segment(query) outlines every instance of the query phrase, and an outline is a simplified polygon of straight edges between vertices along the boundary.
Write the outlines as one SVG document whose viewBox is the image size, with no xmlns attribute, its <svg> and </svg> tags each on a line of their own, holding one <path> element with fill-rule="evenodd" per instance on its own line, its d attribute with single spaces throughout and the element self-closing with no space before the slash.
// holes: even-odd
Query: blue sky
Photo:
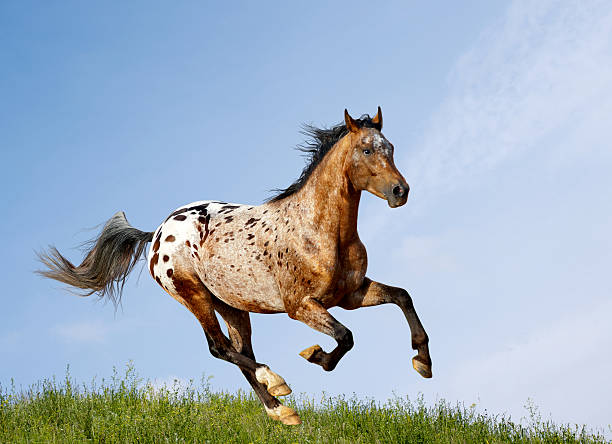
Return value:
<svg viewBox="0 0 612 444">
<path fill-rule="evenodd" d="M 374 6 L 371 2 L 288 4 L 284 3 L 217 5 L 138 2 L 108 4 L 3 2 L 0 6 L 0 132 L 4 160 L 2 182 L 4 251 L 0 257 L 4 292 L 0 329 L 0 383 L 26 384 L 64 371 L 67 363 L 78 380 L 106 377 L 131 359 L 142 376 L 163 381 L 212 375 L 214 387 L 231 390 L 248 386 L 237 369 L 210 356 L 196 318 L 157 287 L 146 271 L 135 270 L 125 290 L 122 309 L 72 296 L 55 283 L 34 276 L 36 250 L 53 243 L 75 261 L 81 258 L 75 246 L 96 234 L 89 229 L 123 209 L 134 226 L 150 232 L 177 206 L 202 198 L 257 204 L 298 176 L 304 160 L 290 148 L 301 142 L 300 123 L 330 125 L 340 121 L 345 107 L 355 116 L 383 107 L 385 136 L 396 145 L 396 163 L 412 187 L 407 206 L 394 210 L 372 196 L 364 196 L 358 228 L 369 253 L 369 276 L 409 290 L 430 337 L 435 378 L 423 381 L 410 367 L 409 330 L 396 306 L 333 313 L 352 330 L 357 344 L 332 374 L 299 358 L 298 351 L 315 343 L 330 347 L 333 341 L 282 315 L 252 315 L 256 355 L 286 379 L 296 393 L 354 393 L 383 400 L 394 394 L 463 402 L 520 419 L 530 398 L 546 418 L 601 427 L 611 423 L 612 311 L 610 271 L 612 264 L 612 191 L 609 117 L 612 111 L 612 7 L 608 2 L 546 1 L 499 2 L 390 2 Z"/>
</svg>

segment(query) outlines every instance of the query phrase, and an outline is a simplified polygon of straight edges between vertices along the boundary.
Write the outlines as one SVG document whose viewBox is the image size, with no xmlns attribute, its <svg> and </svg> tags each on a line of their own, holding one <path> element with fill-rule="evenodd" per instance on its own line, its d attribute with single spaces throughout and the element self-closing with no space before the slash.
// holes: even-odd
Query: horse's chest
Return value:
<svg viewBox="0 0 612 444">
<path fill-rule="evenodd" d="M 345 295 L 355 291 L 361 286 L 365 277 L 367 265 L 367 256 L 365 248 L 358 238 L 354 242 L 344 245 L 340 245 L 332 239 L 320 238 L 309 235 L 305 235 L 300 238 L 301 242 L 295 246 L 296 253 L 294 255 L 290 246 L 287 257 L 281 256 L 277 263 L 277 276 L 280 292 L 283 296 L 286 308 L 290 311 L 298 306 L 304 297 L 313 297 L 326 308 L 336 306 Z M 283 263 L 284 259 L 288 259 L 288 263 Z"/>
<path fill-rule="evenodd" d="M 328 288 L 321 297 L 320 302 L 327 307 L 335 306 L 344 296 L 357 290 L 362 284 L 365 277 L 367 266 L 367 255 L 364 246 L 360 241 L 338 250 L 337 260 L 335 265 L 333 277 Z"/>
<path fill-rule="evenodd" d="M 345 294 L 350 293 L 356 290 L 362 285 L 367 269 L 367 256 L 365 248 L 362 243 L 359 241 L 347 247 L 343 252 L 341 249 L 339 256 L 339 274 L 336 286 L 337 291 Z"/>
</svg>

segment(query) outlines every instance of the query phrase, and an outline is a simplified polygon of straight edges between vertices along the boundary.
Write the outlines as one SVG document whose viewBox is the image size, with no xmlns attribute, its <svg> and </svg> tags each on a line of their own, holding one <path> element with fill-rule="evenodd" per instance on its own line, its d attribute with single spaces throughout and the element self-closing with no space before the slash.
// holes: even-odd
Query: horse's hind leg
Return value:
<svg viewBox="0 0 612 444">
<path fill-rule="evenodd" d="M 356 291 L 344 297 L 338 305 L 345 309 L 351 310 L 363 307 L 374 306 L 386 303 L 392 303 L 398 305 L 405 315 L 411 331 L 412 348 L 418 352 L 417 356 L 413 357 L 412 363 L 415 370 L 425 378 L 432 378 L 431 365 L 431 360 L 428 345 L 429 340 L 427 334 L 420 321 L 414 308 L 411 297 L 406 290 L 372 281 L 366 278 L 362 286 Z"/>
<path fill-rule="evenodd" d="M 282 405 L 274 396 L 288 395 L 292 391 L 281 377 L 267 368 L 260 367 L 256 372 L 244 369 L 240 369 L 265 407 L 267 414 L 274 419 L 279 420 L 288 425 L 300 424 L 301 420 L 292 408 Z M 237 352 L 254 360 L 255 358 L 251 341 L 251 327 L 249 313 L 244 311 L 238 310 L 226 304 L 214 297 L 214 308 L 223 318 L 226 323 L 231 341 L 234 348 Z"/>
<path fill-rule="evenodd" d="M 215 297 L 213 297 L 214 307 L 224 319 L 228 328 L 228 332 L 234 349 L 239 353 L 255 361 L 251 340 L 251 327 L 249 313 L 244 311 L 238 310 L 232 307 Z M 290 394 L 291 390 L 282 377 L 273 372 L 266 366 L 263 365 L 257 369 L 253 375 L 256 379 L 259 386 L 263 387 L 268 394 L 274 396 L 284 396 Z M 248 373 L 251 374 L 248 370 L 244 370 Z"/>
<path fill-rule="evenodd" d="M 172 280 L 177 293 L 171 295 L 188 308 L 198 319 L 205 333 L 211 354 L 215 357 L 236 364 L 245 374 L 249 382 L 253 381 L 266 386 L 268 391 L 279 386 L 281 391 L 285 381 L 266 366 L 255 361 L 254 357 L 245 355 L 237 351 L 221 329 L 214 310 L 214 302 L 215 298 L 199 279 L 196 275 L 180 274 L 175 272 Z M 293 410 L 286 407 L 283 409 L 275 406 L 268 412 L 269 416 L 279 420 L 286 424 L 299 424 L 299 419 Z"/>
</svg>

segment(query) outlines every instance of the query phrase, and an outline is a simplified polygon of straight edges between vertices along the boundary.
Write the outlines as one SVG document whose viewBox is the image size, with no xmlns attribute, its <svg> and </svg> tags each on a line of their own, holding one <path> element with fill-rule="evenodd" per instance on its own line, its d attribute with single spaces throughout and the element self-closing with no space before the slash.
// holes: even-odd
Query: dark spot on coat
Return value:
<svg viewBox="0 0 612 444">
<path fill-rule="evenodd" d="M 156 242 L 160 241 L 162 234 L 162 230 L 160 230 L 157 235 L 155 239 L 155 243 L 158 243 Z M 155 249 L 154 251 L 156 251 Z"/>
<path fill-rule="evenodd" d="M 267 241 L 264 243 L 264 247 L 267 247 L 269 245 L 269 241 Z"/>
<path fill-rule="evenodd" d="M 224 213 L 222 212 L 229 213 L 233 211 L 238 208 L 239 208 L 239 206 L 231 205 L 224 205 L 219 212 L 219 214 Z"/>
<path fill-rule="evenodd" d="M 232 222 L 233 220 L 233 216 L 226 216 L 225 219 L 227 223 Z"/>
<path fill-rule="evenodd" d="M 202 204 L 191 207 L 179 209 L 170 214 L 166 220 L 166 221 L 173 217 L 178 215 L 182 215 L 182 213 L 191 212 L 191 214 L 194 214 L 194 211 L 200 214 L 201 215 L 206 215 L 207 211 L 206 209 L 208 205 L 208 203 L 204 203 L 206 204 Z M 176 220 L 183 220 L 186 218 L 184 215 L 182 219 L 175 217 Z"/>
<path fill-rule="evenodd" d="M 163 287 L 163 285 L 159 277 L 156 276 L 155 279 L 158 284 Z"/>
<path fill-rule="evenodd" d="M 175 236 L 171 235 L 170 235 L 165 238 L 166 243 L 167 242 L 174 242 L 175 240 Z"/>
<path fill-rule="evenodd" d="M 191 246 L 191 244 L 189 240 L 186 240 L 185 243 L 186 246 L 189 247 Z"/>
<path fill-rule="evenodd" d="M 194 255 L 199 261 L 200 259 L 200 258 L 197 251 L 194 251 Z"/>
<path fill-rule="evenodd" d="M 255 237 L 254 234 L 248 234 L 247 239 L 250 240 L 254 238 Z"/>
<path fill-rule="evenodd" d="M 162 234 L 162 230 L 160 230 L 157 235 L 153 246 L 153 251 L 156 253 L 160 246 L 160 241 Z"/>
<path fill-rule="evenodd" d="M 171 268 L 167 270 L 167 275 L 168 277 L 172 277 L 173 273 L 173 269 Z"/>
<path fill-rule="evenodd" d="M 174 217 L 174 220 L 180 221 L 184 221 L 186 218 L 186 216 L 181 214 L 182 215 L 178 215 Z"/>
<path fill-rule="evenodd" d="M 154 266 L 158 263 L 159 255 L 158 253 L 155 253 L 152 257 L 150 261 L 150 272 L 153 277 L 154 275 Z"/>
<path fill-rule="evenodd" d="M 164 255 L 163 257 L 163 261 L 166 262 L 170 261 L 169 260 L 169 256 L 168 255 Z"/>
</svg>

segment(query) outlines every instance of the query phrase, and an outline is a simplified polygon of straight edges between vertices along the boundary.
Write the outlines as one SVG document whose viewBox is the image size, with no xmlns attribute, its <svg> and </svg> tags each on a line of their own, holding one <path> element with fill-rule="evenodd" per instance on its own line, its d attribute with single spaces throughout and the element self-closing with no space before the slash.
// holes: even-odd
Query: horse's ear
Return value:
<svg viewBox="0 0 612 444">
<path fill-rule="evenodd" d="M 358 122 L 353 119 L 349 114 L 346 108 L 344 111 L 346 127 L 351 132 L 358 132 L 359 130 L 359 126 Z"/>
<path fill-rule="evenodd" d="M 372 119 L 372 123 L 375 128 L 380 131 L 382 130 L 383 119 L 382 118 L 382 112 L 380 106 L 378 106 L 378 108 L 376 116 Z"/>
</svg>

